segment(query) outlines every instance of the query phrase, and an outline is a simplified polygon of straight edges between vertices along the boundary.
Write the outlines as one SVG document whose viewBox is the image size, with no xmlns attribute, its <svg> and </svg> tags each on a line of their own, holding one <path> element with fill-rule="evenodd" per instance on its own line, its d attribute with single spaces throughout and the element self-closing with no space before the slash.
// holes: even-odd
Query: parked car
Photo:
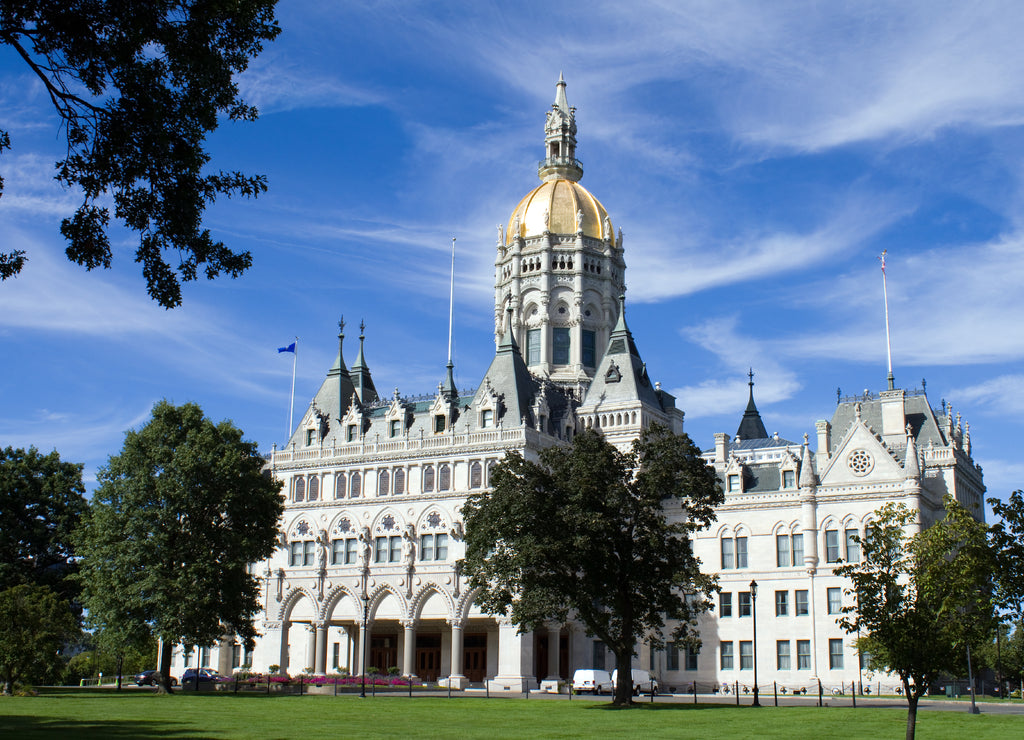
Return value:
<svg viewBox="0 0 1024 740">
<path fill-rule="evenodd" d="M 657 681 L 649 671 L 642 669 L 633 668 L 631 671 L 632 675 L 633 691 L 633 695 L 638 695 L 644 691 L 657 695 L 659 687 Z M 617 686 L 617 669 L 611 673 L 613 688 Z"/>
<path fill-rule="evenodd" d="M 138 686 L 145 686 L 156 685 L 156 674 L 159 672 L 155 669 L 150 669 L 135 675 L 134 680 Z M 172 676 L 170 678 L 170 682 L 172 686 L 176 686 L 178 684 L 178 680 Z"/>
<path fill-rule="evenodd" d="M 213 669 L 207 668 L 200 668 L 198 680 L 200 684 L 207 683 L 220 683 L 232 681 L 230 677 L 224 675 Z M 185 688 L 194 687 L 196 680 L 196 668 L 187 668 L 180 678 L 181 685 Z"/>
<path fill-rule="evenodd" d="M 611 675 L 608 671 L 596 669 L 579 669 L 574 672 L 572 683 L 572 688 L 574 692 L 579 693 L 587 692 L 595 694 L 610 693 L 613 689 L 613 684 Z"/>
</svg>

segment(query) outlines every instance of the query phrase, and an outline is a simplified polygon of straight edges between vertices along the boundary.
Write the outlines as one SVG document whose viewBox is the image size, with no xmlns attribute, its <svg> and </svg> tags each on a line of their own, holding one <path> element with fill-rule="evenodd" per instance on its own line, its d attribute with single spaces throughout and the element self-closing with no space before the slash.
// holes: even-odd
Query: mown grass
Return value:
<svg viewBox="0 0 1024 740">
<path fill-rule="evenodd" d="M 363 699 L 353 696 L 278 696 L 211 694 L 157 695 L 144 690 L 116 693 L 101 690 L 42 692 L 37 697 L 0 697 L 0 737 L 26 739 L 61 737 L 113 740 L 144 737 L 159 740 L 186 738 L 232 739 L 241 738 L 323 740 L 357 736 L 373 737 L 538 738 L 786 738 L 902 738 L 905 727 L 905 710 L 884 708 L 750 707 L 658 703 L 617 710 L 604 702 L 544 700 L 381 696 Z M 919 714 L 917 737 L 921 740 L 969 736 L 972 740 L 1003 739 L 1024 735 L 1024 717 L 990 714 L 975 716 L 959 712 L 924 711 Z"/>
</svg>

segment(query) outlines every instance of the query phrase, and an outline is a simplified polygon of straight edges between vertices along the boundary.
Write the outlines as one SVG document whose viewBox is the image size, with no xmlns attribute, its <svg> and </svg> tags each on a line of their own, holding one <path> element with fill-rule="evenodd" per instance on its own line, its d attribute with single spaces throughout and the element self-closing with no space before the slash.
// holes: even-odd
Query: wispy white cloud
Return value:
<svg viewBox="0 0 1024 740">
<path fill-rule="evenodd" d="M 1024 374 L 1005 374 L 986 380 L 982 382 L 950 391 L 951 397 L 957 398 L 959 402 L 974 404 L 990 413 L 1002 415 L 1024 413 Z"/>
</svg>

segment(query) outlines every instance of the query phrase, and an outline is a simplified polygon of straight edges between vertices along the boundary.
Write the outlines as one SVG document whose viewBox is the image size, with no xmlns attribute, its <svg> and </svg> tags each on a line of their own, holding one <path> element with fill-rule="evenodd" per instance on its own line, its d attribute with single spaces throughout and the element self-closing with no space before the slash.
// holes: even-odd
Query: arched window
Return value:
<svg viewBox="0 0 1024 740">
<path fill-rule="evenodd" d="M 334 495 L 335 499 L 341 499 L 345 498 L 346 486 L 346 478 L 344 473 L 338 473 L 336 477 L 335 493 Z"/>
<path fill-rule="evenodd" d="M 492 478 L 493 471 L 497 464 L 497 460 L 492 459 L 487 462 L 486 470 L 487 474 L 487 479 L 485 485 L 490 486 Z"/>
<path fill-rule="evenodd" d="M 434 491 L 435 473 L 433 466 L 429 465 L 424 468 L 423 477 L 423 492 L 428 493 Z"/>
<path fill-rule="evenodd" d="M 350 476 L 350 498 L 358 498 L 361 494 L 361 474 L 357 472 L 353 472 Z"/>
<path fill-rule="evenodd" d="M 394 492 L 397 496 L 405 493 L 405 470 L 400 468 L 394 471 Z"/>
<path fill-rule="evenodd" d="M 308 501 L 314 501 L 319 499 L 319 477 L 315 475 L 309 477 L 308 496 Z"/>
<path fill-rule="evenodd" d="M 483 469 L 480 462 L 473 462 L 470 467 L 470 488 L 474 489 L 482 487 L 482 473 Z"/>
<path fill-rule="evenodd" d="M 448 491 L 451 487 L 451 472 L 449 464 L 442 464 L 439 469 L 439 480 L 438 491 Z"/>
<path fill-rule="evenodd" d="M 377 496 L 385 496 L 389 494 L 390 481 L 390 477 L 387 470 L 380 470 L 378 473 L 378 485 Z"/>
<path fill-rule="evenodd" d="M 300 502 L 305 500 L 305 479 L 302 477 L 296 477 L 294 485 L 294 501 Z"/>
</svg>

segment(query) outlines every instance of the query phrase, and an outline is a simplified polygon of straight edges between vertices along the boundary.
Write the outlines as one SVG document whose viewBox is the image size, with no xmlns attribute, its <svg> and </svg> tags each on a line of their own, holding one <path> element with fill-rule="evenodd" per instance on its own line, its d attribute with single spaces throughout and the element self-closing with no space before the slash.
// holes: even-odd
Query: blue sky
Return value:
<svg viewBox="0 0 1024 740">
<path fill-rule="evenodd" d="M 0 47 L 0 127 L 10 131 L 13 148 L 0 159 L 6 189 L 0 201 L 1 248 L 25 248 L 30 260 L 20 278 L 0 284 L 0 444 L 59 450 L 63 458 L 84 463 L 88 481 L 159 399 L 197 402 L 215 419 L 230 418 L 265 450 L 286 438 L 292 357 L 275 351 L 299 336 L 296 414 L 300 414 L 334 358 L 338 317 L 346 316 L 346 360 L 355 359 L 359 320 L 366 320 L 366 353 L 378 390 L 429 393 L 444 376 L 450 239 L 456 236 L 455 359 L 459 387 L 475 387 L 492 357 L 494 229 L 537 182 L 544 117 L 561 70 L 577 115 L 583 182 L 623 229 L 627 264 L 627 317 L 653 378 L 678 395 L 691 437 L 707 448 L 715 431 L 734 433 L 746 402 L 746 370 L 754 367 L 758 405 L 768 430 L 797 441 L 834 410 L 837 387 L 845 394 L 884 388 L 886 374 L 880 255 L 886 249 L 896 385 L 916 389 L 924 377 L 933 406 L 947 398 L 966 421 L 991 496 L 1024 486 L 1024 464 L 1017 449 L 1024 409 L 1024 226 L 1021 221 L 1024 174 L 1024 6 L 1017 2 L 613 2 L 563 3 L 283 2 L 278 13 L 283 32 L 239 81 L 244 94 L 263 114 L 256 124 L 226 124 L 209 142 L 218 167 L 266 173 L 271 190 L 257 201 L 223 200 L 208 212 L 206 225 L 232 247 L 252 250 L 255 265 L 243 278 L 189 284 L 181 308 L 165 312 L 147 298 L 130 234 L 114 231 L 114 269 L 89 273 L 65 260 L 58 224 L 79 202 L 51 179 L 61 140 L 44 92 L 12 52 Z"/>
</svg>

